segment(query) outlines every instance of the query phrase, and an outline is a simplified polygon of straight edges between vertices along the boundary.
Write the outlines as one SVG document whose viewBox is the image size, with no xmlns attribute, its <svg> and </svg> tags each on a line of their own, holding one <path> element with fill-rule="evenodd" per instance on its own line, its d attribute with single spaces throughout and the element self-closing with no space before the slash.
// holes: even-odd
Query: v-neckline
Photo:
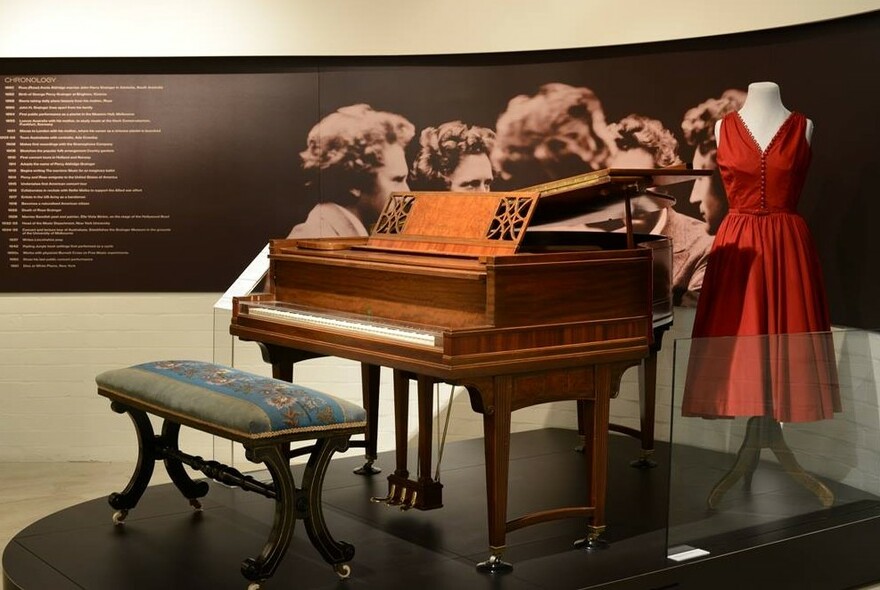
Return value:
<svg viewBox="0 0 880 590">
<path fill-rule="evenodd" d="M 795 114 L 795 112 L 791 111 L 782 122 L 768 143 L 766 147 L 762 149 L 748 125 L 742 117 L 738 110 L 734 112 L 741 125 L 749 136 L 752 142 L 753 147 L 755 147 L 762 158 L 766 156 L 770 149 L 774 144 L 781 133 Z"/>
</svg>

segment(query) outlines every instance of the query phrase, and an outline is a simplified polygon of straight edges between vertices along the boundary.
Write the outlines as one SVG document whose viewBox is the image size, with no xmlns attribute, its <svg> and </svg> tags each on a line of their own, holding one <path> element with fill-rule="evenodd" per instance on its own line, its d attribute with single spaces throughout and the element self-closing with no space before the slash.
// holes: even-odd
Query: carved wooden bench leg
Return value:
<svg viewBox="0 0 880 590">
<path fill-rule="evenodd" d="M 146 413 L 117 402 L 111 402 L 111 408 L 118 413 L 127 413 L 134 424 L 138 440 L 138 458 L 134 472 L 129 483 L 122 492 L 111 494 L 107 502 L 118 511 L 113 514 L 114 524 L 122 524 L 130 511 L 136 506 L 149 484 L 157 461 L 162 460 L 173 483 L 195 509 L 202 509 L 198 499 L 205 496 L 210 488 L 204 480 L 197 482 L 190 478 L 183 468 L 183 463 L 174 454 L 179 454 L 178 441 L 180 425 L 167 419 L 163 423 L 161 436 L 157 437 Z"/>
<path fill-rule="evenodd" d="M 120 492 L 111 494 L 108 499 L 109 504 L 117 511 L 112 515 L 114 524 L 120 524 L 126 519 L 129 510 L 135 507 L 146 489 L 152 476 L 156 460 L 160 457 L 157 452 L 156 437 L 149 419 L 145 412 L 128 407 L 118 402 L 113 401 L 110 408 L 115 412 L 128 414 L 134 425 L 138 441 L 138 456 L 134 472 L 125 488 Z"/>
<path fill-rule="evenodd" d="M 184 471 L 182 460 L 164 453 L 164 465 L 169 476 L 177 488 L 196 510 L 201 510 L 201 504 L 198 499 L 203 497 L 209 492 L 209 484 L 204 481 L 195 481 Z M 178 441 L 180 425 L 169 420 L 164 420 L 162 430 L 162 441 L 168 449 L 179 450 Z"/>
<path fill-rule="evenodd" d="M 253 462 L 264 463 L 272 478 L 275 494 L 275 508 L 273 525 L 267 542 L 258 557 L 245 559 L 241 567 L 242 574 L 251 581 L 263 581 L 272 575 L 283 557 L 293 535 L 296 519 L 295 507 L 297 502 L 297 493 L 290 470 L 287 444 L 250 447 L 246 448 L 246 457 Z"/>
<path fill-rule="evenodd" d="M 344 562 L 350 561 L 354 555 L 354 548 L 351 544 L 334 540 L 329 531 L 324 518 L 321 497 L 324 477 L 331 458 L 334 452 L 347 450 L 349 443 L 347 437 L 320 438 L 315 444 L 315 448 L 310 457 L 305 470 L 302 486 L 302 496 L 307 503 L 306 509 L 302 516 L 307 533 L 313 545 L 327 562 L 332 565 L 340 577 L 347 578 L 351 570 Z"/>
<path fill-rule="evenodd" d="M 296 488 L 289 466 L 289 453 L 285 445 L 248 446 L 245 453 L 249 460 L 265 464 L 272 478 L 275 498 L 275 512 L 273 526 L 266 544 L 258 557 L 244 560 L 241 570 L 246 579 L 260 583 L 272 576 L 285 553 L 292 537 L 297 519 L 302 519 L 311 542 L 327 563 L 332 565 L 340 577 L 347 578 L 351 570 L 345 563 L 353 558 L 354 548 L 351 544 L 335 541 L 328 530 L 323 515 L 321 496 L 324 477 L 334 451 L 345 451 L 349 445 L 348 436 L 319 438 L 312 447 L 312 451 L 305 470 L 301 489 Z"/>
</svg>

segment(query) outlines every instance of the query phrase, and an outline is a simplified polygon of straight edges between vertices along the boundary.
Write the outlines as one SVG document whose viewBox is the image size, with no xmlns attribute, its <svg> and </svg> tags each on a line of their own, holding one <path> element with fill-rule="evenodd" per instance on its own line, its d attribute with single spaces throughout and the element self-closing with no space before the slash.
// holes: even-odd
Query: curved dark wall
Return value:
<svg viewBox="0 0 880 590">
<path fill-rule="evenodd" d="M 876 139 L 879 68 L 870 59 L 880 54 L 880 12 L 835 21 L 739 35 L 615 48 L 508 54 L 391 58 L 280 58 L 0 60 L 1 76 L 49 74 L 80 83 L 117 83 L 121 77 L 165 85 L 162 100 L 135 104 L 164 128 L 162 141 L 132 153 L 118 163 L 129 185 L 142 185 L 153 209 L 169 212 L 173 230 L 162 240 L 149 238 L 129 243 L 126 257 L 97 262 L 66 272 L 12 272 L 5 265 L 0 273 L 0 291 L 217 291 L 225 289 L 269 238 L 285 236 L 292 225 L 305 217 L 316 197 L 306 194 L 298 157 L 309 130 L 322 116 L 344 105 L 362 103 L 403 115 L 420 129 L 454 119 L 492 128 L 512 96 L 534 93 L 543 83 L 558 82 L 591 88 L 601 101 L 609 123 L 634 112 L 658 119 L 677 135 L 683 161 L 691 160 L 692 149 L 684 143 L 680 126 L 684 111 L 730 88 L 745 88 L 752 81 L 771 80 L 780 84 L 785 104 L 815 121 L 813 164 L 800 207 L 814 235 L 821 257 L 835 324 L 871 328 L 880 327 L 880 283 L 875 276 L 880 260 L 880 242 L 873 232 L 880 209 L 873 181 L 879 164 Z M 678 191 L 678 211 L 699 217 L 684 191 Z M 0 169 L 0 196 L 8 199 L 6 170 Z M 415 141 L 406 154 L 413 158 Z"/>
</svg>

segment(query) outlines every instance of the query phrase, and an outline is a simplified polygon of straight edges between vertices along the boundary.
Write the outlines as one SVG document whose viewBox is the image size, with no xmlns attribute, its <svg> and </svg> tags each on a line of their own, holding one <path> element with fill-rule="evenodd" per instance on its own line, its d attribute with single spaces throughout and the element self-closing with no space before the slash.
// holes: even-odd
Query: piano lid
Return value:
<svg viewBox="0 0 880 590">
<path fill-rule="evenodd" d="M 606 209 L 610 203 L 623 203 L 626 214 L 631 215 L 631 199 L 646 194 L 656 206 L 669 206 L 671 197 L 656 192 L 652 195 L 645 192 L 651 187 L 692 180 L 712 173 L 707 170 L 689 170 L 682 168 L 650 169 L 613 169 L 609 168 L 515 191 L 479 193 L 469 192 L 398 192 L 391 195 L 364 247 L 372 249 L 471 255 L 500 255 L 516 253 L 530 224 L 546 223 Z"/>
<path fill-rule="evenodd" d="M 675 198 L 655 188 L 689 181 L 712 174 L 712 170 L 693 170 L 677 166 L 657 169 L 623 169 L 609 168 L 529 187 L 522 190 L 538 192 L 540 200 L 540 206 L 531 220 L 532 226 L 576 219 L 578 223 L 593 223 L 605 221 L 623 219 L 627 209 L 648 213 L 675 205 Z"/>
</svg>

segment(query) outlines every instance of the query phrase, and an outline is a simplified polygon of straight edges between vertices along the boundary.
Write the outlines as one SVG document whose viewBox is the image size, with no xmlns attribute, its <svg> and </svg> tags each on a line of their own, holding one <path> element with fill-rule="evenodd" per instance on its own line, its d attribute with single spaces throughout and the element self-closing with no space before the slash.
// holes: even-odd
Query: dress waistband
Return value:
<svg viewBox="0 0 880 590">
<path fill-rule="evenodd" d="M 796 210 L 788 208 L 731 208 L 728 212 L 729 214 L 752 215 L 761 216 L 773 214 L 797 214 Z"/>
</svg>

